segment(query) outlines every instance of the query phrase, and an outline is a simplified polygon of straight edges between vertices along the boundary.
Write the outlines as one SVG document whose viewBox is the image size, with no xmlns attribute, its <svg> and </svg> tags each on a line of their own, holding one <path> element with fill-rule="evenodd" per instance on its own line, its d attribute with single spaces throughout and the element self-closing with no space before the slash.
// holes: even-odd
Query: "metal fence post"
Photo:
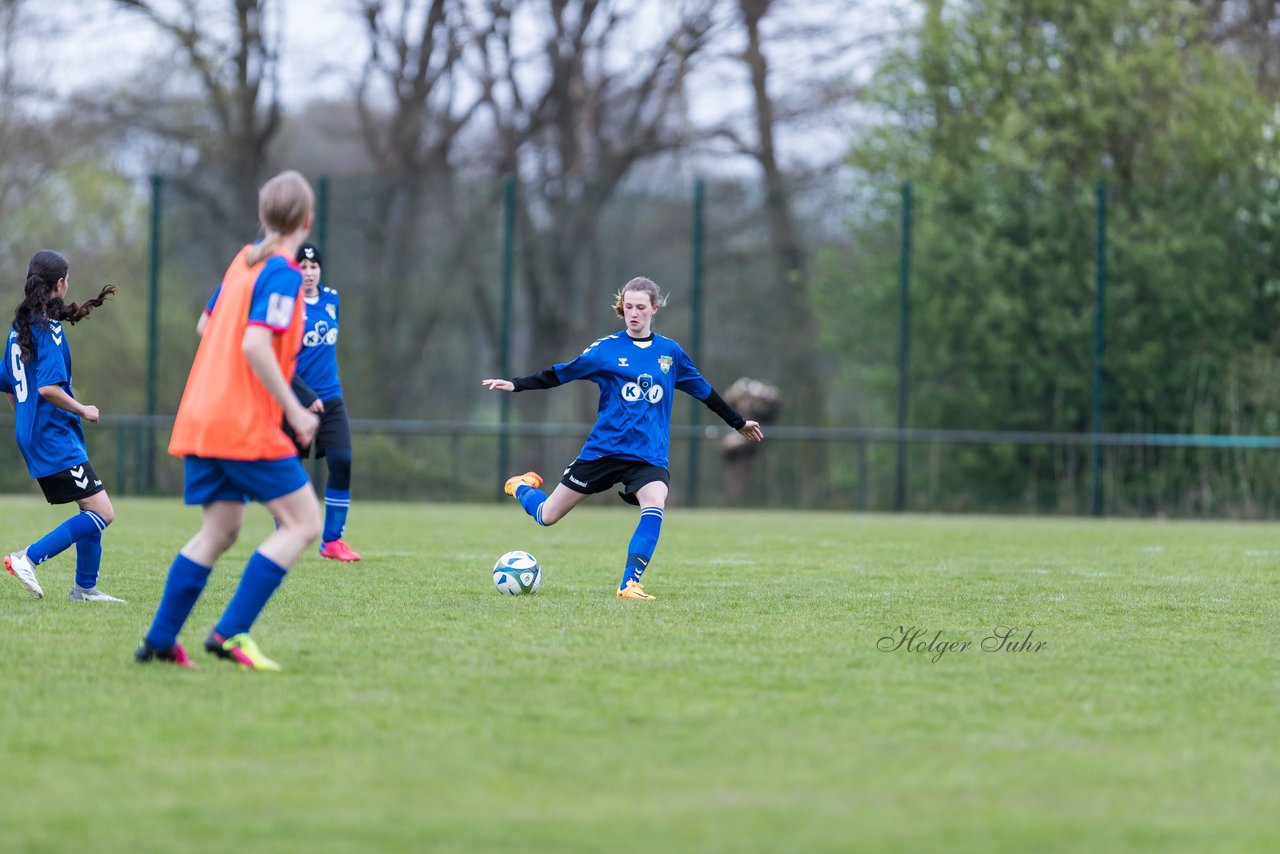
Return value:
<svg viewBox="0 0 1280 854">
<path fill-rule="evenodd" d="M 901 188 L 901 240 L 899 296 L 899 335 L 897 429 L 902 432 L 907 428 L 908 420 L 910 343 L 910 272 L 912 244 L 912 183 L 906 180 Z M 894 504 L 894 511 L 904 511 L 906 502 L 906 466 L 907 442 L 900 432 L 897 444 L 897 453 Z"/>
<path fill-rule="evenodd" d="M 1106 276 L 1106 224 L 1107 202 L 1105 181 L 1098 181 L 1096 189 L 1095 294 L 1093 397 L 1091 430 L 1095 435 L 1101 433 L 1103 428 L 1104 373 L 1105 367 L 1105 298 Z M 1096 443 L 1091 446 L 1091 484 L 1092 488 L 1091 511 L 1093 516 L 1101 516 L 1103 512 L 1102 447 Z"/>
<path fill-rule="evenodd" d="M 510 354 L 512 314 L 513 310 L 514 240 L 516 220 L 516 184 L 514 176 L 509 176 L 504 180 L 502 242 L 502 298 L 500 344 L 500 377 L 507 378 L 511 375 Z M 510 412 L 510 396 L 502 393 L 499 398 L 501 428 L 498 439 L 498 481 L 504 480 L 509 474 Z"/>
<path fill-rule="evenodd" d="M 704 232 L 704 215 L 705 181 L 699 177 L 694 184 L 692 223 L 692 266 L 691 270 L 692 300 L 690 355 L 695 365 L 700 364 L 702 351 L 704 260 L 705 237 Z M 689 425 L 696 431 L 689 439 L 689 476 L 687 490 L 689 506 L 697 506 L 699 498 L 700 462 L 701 437 L 695 434 L 700 420 L 701 407 L 695 405 L 690 407 Z"/>
<path fill-rule="evenodd" d="M 866 511 L 867 507 L 869 470 L 867 454 L 867 442 L 862 439 L 857 439 L 856 444 L 857 473 L 856 498 L 855 506 L 858 511 Z"/>
<path fill-rule="evenodd" d="M 146 389 L 146 415 L 152 416 L 156 415 L 157 405 L 159 286 L 159 277 L 161 258 L 161 214 L 163 179 L 162 175 L 152 174 L 151 179 L 151 208 L 149 245 L 147 340 Z M 154 428 L 148 425 L 143 465 L 145 470 L 145 488 L 150 489 L 154 484 Z"/>
<path fill-rule="evenodd" d="M 329 191 L 329 181 L 328 176 L 319 176 L 317 183 L 317 194 L 314 231 L 315 229 L 315 241 L 321 251 L 322 255 L 328 251 L 327 239 L 328 235 Z"/>
</svg>

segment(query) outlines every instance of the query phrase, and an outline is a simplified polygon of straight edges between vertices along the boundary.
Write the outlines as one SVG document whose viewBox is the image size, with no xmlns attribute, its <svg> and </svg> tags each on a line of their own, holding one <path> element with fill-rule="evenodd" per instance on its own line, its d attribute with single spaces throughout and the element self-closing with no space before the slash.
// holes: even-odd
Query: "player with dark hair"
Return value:
<svg viewBox="0 0 1280 854">
<path fill-rule="evenodd" d="M 72 388 L 71 351 L 61 323 L 76 324 L 117 291 L 114 285 L 105 285 L 97 296 L 80 304 L 63 302 L 69 287 L 69 265 L 65 257 L 53 250 L 41 250 L 30 259 L 23 299 L 15 311 L 0 372 L 0 391 L 5 392 L 15 413 L 15 437 L 32 478 L 37 480 L 49 504 L 76 503 L 81 511 L 22 550 L 5 556 L 4 565 L 34 599 L 44 595 L 33 567 L 75 545 L 77 554 L 74 585 L 69 595 L 70 601 L 123 601 L 97 589 L 102 553 L 101 534 L 114 518 L 114 510 L 104 486 L 89 462 L 80 420 L 99 421 L 99 407 L 77 401 Z"/>
<path fill-rule="evenodd" d="M 314 195 L 303 175 L 288 170 L 265 183 L 259 193 L 259 218 L 266 237 L 259 243 L 242 248 L 223 277 L 218 309 L 208 319 L 179 405 L 169 447 L 170 454 L 184 458 L 184 502 L 203 507 L 202 527 L 173 560 L 153 622 L 134 656 L 140 662 L 159 660 L 194 667 L 177 637 L 205 587 L 215 561 L 237 541 L 249 499 L 263 503 L 279 525 L 250 557 L 234 595 L 205 641 L 205 650 L 248 669 L 274 671 L 281 666 L 264 655 L 248 632 L 298 556 L 321 534 L 321 520 L 315 496 L 292 441 L 280 427 L 284 417 L 300 440 L 309 443 L 319 422 L 289 388 L 303 332 L 302 275 L 293 259 L 313 223 Z"/>
<path fill-rule="evenodd" d="M 321 284 L 322 256 L 318 246 L 305 242 L 299 248 L 295 259 L 302 273 L 306 319 L 301 351 L 298 356 L 297 373 L 316 398 L 309 408 L 321 416 L 314 442 L 315 455 L 326 459 L 328 477 L 324 492 L 325 517 L 320 549 L 321 557 L 347 562 L 359 561 L 361 557 L 342 539 L 350 504 L 352 449 L 351 428 L 344 401 L 337 356 L 337 342 L 341 317 L 339 292 Z M 310 453 L 310 447 L 304 447 L 301 454 L 305 459 Z"/>
<path fill-rule="evenodd" d="M 657 597 L 645 592 L 640 581 L 651 560 L 659 538 L 670 479 L 668 460 L 673 391 L 677 389 L 695 397 L 751 442 L 764 440 L 759 423 L 745 419 L 716 393 L 677 342 L 652 332 L 653 317 L 667 300 L 653 280 L 638 276 L 627 283 L 615 296 L 614 312 L 625 322 L 624 330 L 597 340 L 576 358 L 542 371 L 513 379 L 486 379 L 481 382 L 488 389 L 508 392 L 552 388 L 576 379 L 593 381 L 600 389 L 597 420 L 578 457 L 570 463 L 550 497 L 539 489 L 543 479 L 533 471 L 508 478 L 504 488 L 540 526 L 549 526 L 561 519 L 586 497 L 622 484 L 621 498 L 641 508 L 640 520 L 630 541 L 617 598 L 651 600 Z"/>
</svg>

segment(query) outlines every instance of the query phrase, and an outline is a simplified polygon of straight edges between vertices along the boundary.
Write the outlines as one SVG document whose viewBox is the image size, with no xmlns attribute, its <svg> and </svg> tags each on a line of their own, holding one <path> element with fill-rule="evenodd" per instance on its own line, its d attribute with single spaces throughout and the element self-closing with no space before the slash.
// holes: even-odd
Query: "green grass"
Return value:
<svg viewBox="0 0 1280 854">
<path fill-rule="evenodd" d="M 198 512 L 170 501 L 123 499 L 105 541 L 103 589 L 130 600 L 126 606 L 66 602 L 74 558 L 68 553 L 38 568 L 48 598 L 29 601 L 13 579 L 0 580 L 0 850 L 13 851 L 820 851 L 1280 851 L 1280 531 L 1273 525 L 670 511 L 647 587 L 658 602 L 622 602 L 612 596 L 635 511 L 586 505 L 553 529 L 539 530 L 512 506 L 356 505 L 349 539 L 367 558 L 354 567 L 304 557 L 253 630 L 263 649 L 286 665 L 283 674 L 244 674 L 197 651 L 199 672 L 133 664 L 130 653 L 151 618 L 171 556 L 198 525 Z M 182 639 L 195 649 L 227 599 L 249 549 L 270 530 L 264 511 L 251 507 L 241 544 L 221 562 Z M 529 549 L 544 563 L 544 584 L 536 597 L 500 597 L 488 578 L 493 558 L 511 548 Z M 27 496 L 0 498 L 6 548 L 20 547 L 66 515 Z M 943 655 L 876 648 L 902 625 L 975 646 Z M 998 624 L 1033 630 L 1040 652 L 983 652 L 977 646 Z"/>
</svg>

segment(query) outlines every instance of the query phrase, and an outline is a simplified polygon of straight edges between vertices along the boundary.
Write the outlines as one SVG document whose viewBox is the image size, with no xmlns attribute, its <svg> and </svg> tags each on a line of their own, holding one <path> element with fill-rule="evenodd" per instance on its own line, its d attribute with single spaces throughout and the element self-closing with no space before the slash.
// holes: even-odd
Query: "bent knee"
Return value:
<svg viewBox="0 0 1280 854">
<path fill-rule="evenodd" d="M 204 548 L 219 556 L 224 553 L 234 545 L 238 538 L 241 529 L 237 526 L 229 529 L 214 529 L 206 528 L 202 530 L 200 535 Z"/>
<path fill-rule="evenodd" d="M 318 539 L 323 532 L 323 518 L 316 512 L 290 521 L 286 524 L 282 523 L 281 527 L 286 529 L 296 537 L 306 543 L 311 543 Z"/>
<path fill-rule="evenodd" d="M 323 520 L 317 516 L 315 520 L 306 525 L 304 532 L 308 543 L 314 542 L 320 538 L 323 532 Z"/>
<path fill-rule="evenodd" d="M 109 525 L 115 520 L 115 513 L 113 505 L 104 492 L 99 492 L 88 499 L 77 502 L 81 512 L 87 512 L 92 513 L 100 519 L 104 527 Z"/>
</svg>

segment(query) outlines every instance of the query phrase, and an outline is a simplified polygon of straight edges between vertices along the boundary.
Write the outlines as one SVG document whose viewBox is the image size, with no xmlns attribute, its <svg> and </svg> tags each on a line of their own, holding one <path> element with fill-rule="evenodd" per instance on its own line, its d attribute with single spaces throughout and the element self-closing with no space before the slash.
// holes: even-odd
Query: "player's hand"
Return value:
<svg viewBox="0 0 1280 854">
<path fill-rule="evenodd" d="M 484 379 L 481 384 L 486 388 L 490 390 L 509 392 L 514 392 L 515 388 L 511 381 L 503 379 Z"/>
<path fill-rule="evenodd" d="M 308 406 L 308 410 L 318 415 L 324 413 L 324 403 L 318 398 Z"/>
<path fill-rule="evenodd" d="M 81 418 L 95 423 L 99 421 L 100 416 L 98 407 L 91 405 L 84 405 Z"/>
<path fill-rule="evenodd" d="M 737 431 L 743 436 L 750 441 L 761 442 L 765 436 L 758 422 L 749 420 Z"/>
<path fill-rule="evenodd" d="M 319 426 L 319 417 L 308 409 L 299 406 L 295 409 L 291 409 L 287 415 L 288 422 L 295 435 L 295 439 L 298 445 L 304 447 L 310 445 Z"/>
</svg>

